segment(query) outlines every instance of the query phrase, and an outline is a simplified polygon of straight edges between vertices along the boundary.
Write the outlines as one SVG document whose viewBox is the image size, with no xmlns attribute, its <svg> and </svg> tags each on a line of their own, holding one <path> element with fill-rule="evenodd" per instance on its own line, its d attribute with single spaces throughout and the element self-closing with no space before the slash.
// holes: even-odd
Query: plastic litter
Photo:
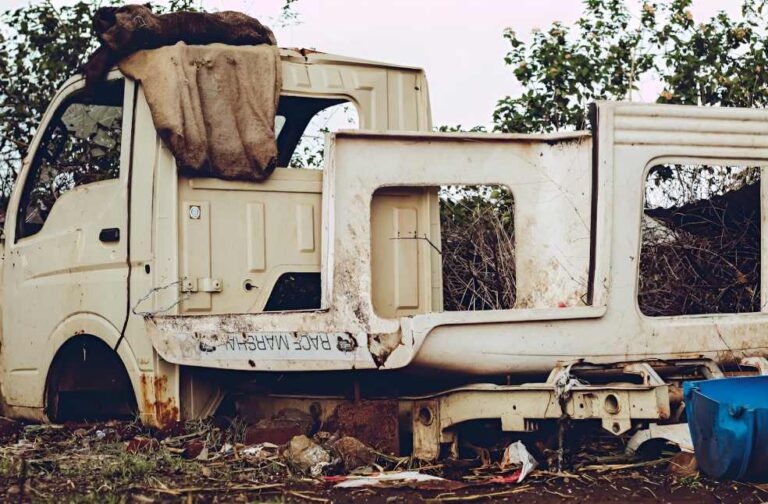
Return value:
<svg viewBox="0 0 768 504">
<path fill-rule="evenodd" d="M 308 473 L 313 477 L 319 477 L 325 467 L 331 463 L 331 456 L 329 452 L 306 436 L 300 435 L 293 438 L 284 453 L 285 457 L 296 465 L 301 470 Z"/>
<path fill-rule="evenodd" d="M 528 451 L 524 444 L 520 441 L 516 441 L 508 446 L 504 453 L 501 464 L 502 469 L 508 466 L 515 465 L 522 465 L 516 482 L 518 483 L 522 482 L 528 474 L 530 474 L 537 466 L 537 462 L 533 456 Z"/>
<path fill-rule="evenodd" d="M 414 471 L 404 471 L 400 472 L 380 473 L 379 474 L 364 476 L 350 476 L 346 477 L 335 485 L 336 488 L 353 488 L 371 486 L 383 486 L 388 483 L 415 483 L 431 481 L 445 481 L 445 479 L 435 476 Z"/>
<path fill-rule="evenodd" d="M 694 452 L 694 447 L 689 428 L 687 423 L 660 425 L 654 423 L 649 425 L 647 429 L 640 430 L 633 435 L 628 442 L 626 448 L 626 453 L 632 455 L 636 453 L 644 443 L 653 439 L 662 439 L 675 444 L 684 452 Z"/>
<path fill-rule="evenodd" d="M 240 453 L 245 456 L 259 458 L 267 458 L 273 456 L 276 452 L 279 446 L 275 444 L 265 442 L 257 445 L 244 448 Z"/>
</svg>

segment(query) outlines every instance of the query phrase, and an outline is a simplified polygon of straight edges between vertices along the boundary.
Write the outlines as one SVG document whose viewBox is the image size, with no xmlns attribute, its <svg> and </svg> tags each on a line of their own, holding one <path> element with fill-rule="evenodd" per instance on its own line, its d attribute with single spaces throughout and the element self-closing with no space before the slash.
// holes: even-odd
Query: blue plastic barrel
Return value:
<svg viewBox="0 0 768 504">
<path fill-rule="evenodd" d="M 686 413 L 698 464 L 705 473 L 715 478 L 763 482 L 768 482 L 768 376 L 754 376 L 717 379 L 683 383 Z"/>
</svg>

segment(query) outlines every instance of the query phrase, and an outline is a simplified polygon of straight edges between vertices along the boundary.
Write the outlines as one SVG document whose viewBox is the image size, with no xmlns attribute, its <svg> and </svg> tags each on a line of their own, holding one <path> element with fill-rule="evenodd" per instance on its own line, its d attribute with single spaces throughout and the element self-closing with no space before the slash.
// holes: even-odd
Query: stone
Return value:
<svg viewBox="0 0 768 504">
<path fill-rule="evenodd" d="M 670 458 L 668 469 L 671 474 L 682 477 L 686 477 L 695 476 L 699 472 L 697 460 L 694 453 L 686 452 L 682 451 Z"/>
<path fill-rule="evenodd" d="M 0 438 L 8 438 L 17 435 L 21 430 L 21 425 L 17 421 L 10 419 L 6 417 L 0 417 Z"/>
<path fill-rule="evenodd" d="M 331 448 L 336 455 L 341 459 L 344 468 L 348 473 L 359 467 L 370 465 L 375 461 L 376 455 L 374 451 L 363 443 L 355 438 L 347 436 L 339 439 L 332 444 Z"/>
<path fill-rule="evenodd" d="M 286 450 L 284 451 L 283 456 L 299 469 L 304 472 L 309 474 L 314 477 L 319 477 L 322 473 L 324 467 L 330 464 L 331 460 L 330 453 L 305 435 L 299 435 L 292 438 Z"/>
<path fill-rule="evenodd" d="M 296 436 L 305 435 L 309 434 L 313 425 L 313 419 L 309 414 L 297 409 L 290 408 L 281 410 L 270 419 L 263 419 L 252 425 L 248 426 L 245 432 L 244 440 L 247 445 L 259 444 L 267 442 L 282 445 L 287 443 Z"/>
<path fill-rule="evenodd" d="M 399 411 L 398 400 L 363 400 L 352 403 L 338 405 L 335 409 L 324 428 L 329 431 L 337 431 L 343 436 L 351 436 L 382 453 L 399 455 Z"/>
<path fill-rule="evenodd" d="M 197 440 L 193 440 L 188 442 L 184 445 L 183 457 L 186 459 L 197 459 L 201 454 L 204 450 L 206 445 L 203 441 Z"/>
</svg>

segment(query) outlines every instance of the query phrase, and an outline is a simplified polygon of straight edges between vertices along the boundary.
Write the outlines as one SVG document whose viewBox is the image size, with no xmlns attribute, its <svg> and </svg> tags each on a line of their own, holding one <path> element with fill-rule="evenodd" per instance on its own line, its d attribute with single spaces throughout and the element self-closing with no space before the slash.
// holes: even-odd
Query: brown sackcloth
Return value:
<svg viewBox="0 0 768 504">
<path fill-rule="evenodd" d="M 277 47 L 272 45 L 248 46 L 231 46 L 220 44 L 193 47 L 180 42 L 172 46 L 136 52 L 120 61 L 119 68 L 126 75 L 142 83 L 156 129 L 175 157 L 180 173 L 189 176 L 244 180 L 264 180 L 274 170 L 277 152 L 274 130 L 274 121 L 282 83 L 280 58 Z"/>
<path fill-rule="evenodd" d="M 164 14 L 155 14 L 149 4 L 145 5 L 130 4 L 118 7 L 101 7 L 96 11 L 93 21 L 93 30 L 100 44 L 82 67 L 86 80 L 87 87 L 92 90 L 96 83 L 103 80 L 113 65 L 125 56 L 140 50 L 153 49 L 181 42 L 191 45 L 204 45 L 214 43 L 222 43 L 230 45 L 254 45 L 267 44 L 276 45 L 276 40 L 272 31 L 256 19 L 239 12 L 229 11 L 208 13 L 181 11 Z"/>
</svg>

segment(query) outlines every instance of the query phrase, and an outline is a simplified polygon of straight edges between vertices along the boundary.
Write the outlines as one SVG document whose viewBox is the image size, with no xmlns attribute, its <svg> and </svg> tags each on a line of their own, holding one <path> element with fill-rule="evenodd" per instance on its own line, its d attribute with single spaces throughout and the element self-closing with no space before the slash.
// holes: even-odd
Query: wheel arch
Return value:
<svg viewBox="0 0 768 504">
<path fill-rule="evenodd" d="M 134 353 L 127 340 L 123 340 L 115 352 L 114 348 L 120 338 L 120 332 L 115 326 L 102 316 L 92 313 L 80 313 L 70 316 L 58 325 L 51 335 L 47 347 L 46 358 L 40 368 L 45 378 L 40 388 L 39 403 L 49 420 L 53 420 L 49 415 L 49 400 L 52 383 L 56 378 L 57 366 L 62 358 L 66 358 L 67 348 L 79 341 L 84 342 L 88 341 L 97 346 L 101 345 L 100 351 L 110 352 L 121 365 L 127 376 L 133 401 L 138 402 L 141 386 L 141 371 Z"/>
</svg>

